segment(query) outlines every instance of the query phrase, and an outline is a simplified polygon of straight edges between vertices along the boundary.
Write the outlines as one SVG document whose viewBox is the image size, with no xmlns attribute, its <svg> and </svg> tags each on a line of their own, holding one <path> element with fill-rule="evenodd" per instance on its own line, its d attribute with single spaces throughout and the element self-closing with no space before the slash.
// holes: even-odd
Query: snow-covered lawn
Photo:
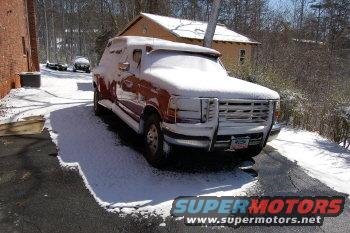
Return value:
<svg viewBox="0 0 350 233">
<path fill-rule="evenodd" d="M 128 146 L 123 145 L 114 132 L 108 130 L 108 126 L 93 114 L 92 101 L 93 94 L 91 80 L 91 75 L 81 73 L 61 72 L 49 70 L 42 67 L 42 87 L 38 89 L 23 88 L 16 90 L 12 90 L 8 96 L 0 101 L 0 110 L 5 110 L 5 115 L 0 117 L 0 122 L 11 121 L 34 115 L 44 115 L 46 119 L 46 126 L 50 131 L 51 136 L 58 147 L 59 159 L 62 166 L 77 167 L 86 185 L 99 204 L 111 211 L 119 211 L 125 213 L 155 213 L 165 216 L 169 215 L 170 210 L 173 199 L 182 195 L 245 195 L 246 191 L 255 184 L 256 179 L 236 167 L 216 172 L 205 171 L 196 173 L 169 171 L 160 171 L 151 167 L 147 163 L 141 154 Z"/>
<path fill-rule="evenodd" d="M 268 144 L 275 148 L 284 156 L 293 161 L 296 161 L 298 165 L 304 168 L 308 174 L 324 183 L 333 189 L 350 195 L 350 151 L 322 137 L 315 133 L 305 131 L 288 129 L 283 129 L 278 138 Z"/>
</svg>

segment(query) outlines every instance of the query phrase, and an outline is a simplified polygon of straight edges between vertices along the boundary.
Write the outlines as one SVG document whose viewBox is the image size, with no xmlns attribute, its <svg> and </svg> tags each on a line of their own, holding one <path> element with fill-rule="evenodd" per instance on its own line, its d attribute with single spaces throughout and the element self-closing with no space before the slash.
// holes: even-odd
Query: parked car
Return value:
<svg viewBox="0 0 350 233">
<path fill-rule="evenodd" d="M 219 59 L 221 54 L 215 50 L 199 46 L 173 42 L 152 38 L 125 36 L 115 38 L 110 40 L 98 66 L 93 70 L 94 102 L 94 110 L 96 115 L 102 114 L 104 107 L 113 111 L 136 132 L 143 135 L 145 147 L 145 156 L 149 163 L 156 167 L 160 167 L 166 163 L 169 154 L 174 145 L 201 148 L 207 151 L 220 150 L 235 151 L 248 156 L 254 156 L 259 154 L 268 141 L 276 137 L 280 130 L 280 126 L 277 122 L 279 113 L 279 96 L 277 92 L 264 87 L 229 76 Z"/>
<path fill-rule="evenodd" d="M 84 57 L 76 57 L 73 62 L 73 72 L 80 71 L 78 70 L 83 71 L 87 73 L 90 73 L 90 63 L 88 59 Z"/>
<path fill-rule="evenodd" d="M 53 63 L 47 62 L 46 65 L 46 67 L 54 70 L 65 71 L 67 71 L 68 65 L 66 63 L 62 62 Z"/>
</svg>

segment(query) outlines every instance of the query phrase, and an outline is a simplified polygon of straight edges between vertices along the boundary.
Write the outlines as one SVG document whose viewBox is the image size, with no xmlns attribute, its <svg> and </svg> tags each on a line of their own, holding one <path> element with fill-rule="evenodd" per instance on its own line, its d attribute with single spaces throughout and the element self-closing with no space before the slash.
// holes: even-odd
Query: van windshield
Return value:
<svg viewBox="0 0 350 233">
<path fill-rule="evenodd" d="M 144 63 L 146 69 L 149 68 L 153 69 L 157 68 L 174 69 L 178 68 L 185 69 L 189 69 L 198 70 L 204 72 L 221 72 L 226 73 L 225 69 L 222 66 L 219 62 L 217 57 L 215 57 L 208 55 L 202 55 L 202 54 L 179 51 L 158 50 L 151 53 L 147 55 Z"/>
</svg>

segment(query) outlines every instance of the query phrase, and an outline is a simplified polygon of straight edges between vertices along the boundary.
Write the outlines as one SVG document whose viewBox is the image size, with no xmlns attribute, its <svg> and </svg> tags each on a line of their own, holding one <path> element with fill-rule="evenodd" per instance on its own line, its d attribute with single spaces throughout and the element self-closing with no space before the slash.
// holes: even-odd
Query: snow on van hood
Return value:
<svg viewBox="0 0 350 233">
<path fill-rule="evenodd" d="M 177 95 L 189 97 L 209 97 L 227 99 L 252 99 L 256 100 L 261 99 L 279 99 L 279 94 L 271 89 L 252 83 L 228 76 L 226 73 L 220 72 L 207 72 L 182 69 L 171 69 L 153 68 L 145 70 L 144 75 L 145 75 L 145 79 L 151 82 L 160 88 L 165 89 L 173 95 Z"/>
</svg>

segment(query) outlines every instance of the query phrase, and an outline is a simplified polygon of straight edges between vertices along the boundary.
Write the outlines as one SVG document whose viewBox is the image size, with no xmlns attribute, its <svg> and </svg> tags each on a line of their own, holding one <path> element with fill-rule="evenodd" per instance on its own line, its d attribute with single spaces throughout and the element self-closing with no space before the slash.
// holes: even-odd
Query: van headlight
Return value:
<svg viewBox="0 0 350 233">
<path fill-rule="evenodd" d="M 190 123 L 194 124 L 199 123 L 204 123 L 208 121 L 209 117 L 210 98 L 190 98 L 178 97 L 172 96 L 169 100 L 168 107 L 167 111 L 168 121 L 172 123 Z"/>
</svg>

